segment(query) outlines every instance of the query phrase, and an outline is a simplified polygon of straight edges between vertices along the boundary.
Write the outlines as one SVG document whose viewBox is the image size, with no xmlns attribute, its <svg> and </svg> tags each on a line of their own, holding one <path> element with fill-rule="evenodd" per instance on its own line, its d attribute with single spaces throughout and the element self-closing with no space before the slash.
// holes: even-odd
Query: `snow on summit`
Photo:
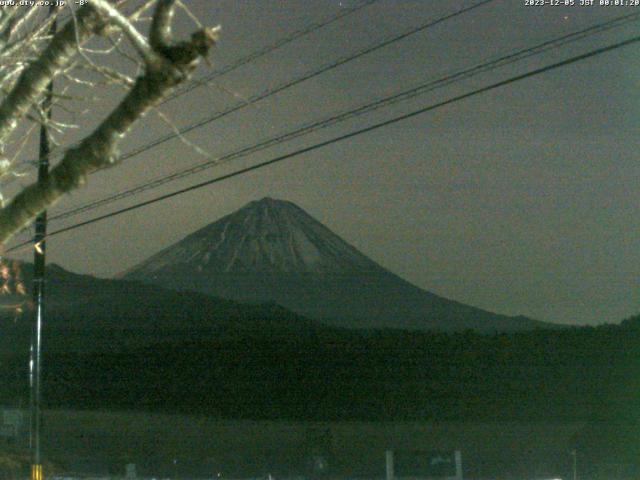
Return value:
<svg viewBox="0 0 640 480">
<path fill-rule="evenodd" d="M 352 247 L 292 202 L 267 198 L 255 201 L 190 235 L 177 244 L 158 253 L 128 273 L 149 274 L 168 267 L 181 265 L 202 272 L 233 272 L 332 273 L 382 269 L 378 265 Z"/>
</svg>

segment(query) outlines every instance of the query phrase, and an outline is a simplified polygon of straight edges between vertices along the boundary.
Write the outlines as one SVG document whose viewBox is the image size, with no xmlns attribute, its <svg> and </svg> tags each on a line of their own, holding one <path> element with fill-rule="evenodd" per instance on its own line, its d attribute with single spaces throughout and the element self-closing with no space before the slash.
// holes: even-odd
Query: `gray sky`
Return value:
<svg viewBox="0 0 640 480">
<path fill-rule="evenodd" d="M 377 262 L 424 289 L 458 301 L 504 314 L 522 314 L 543 320 L 574 324 L 615 322 L 640 311 L 638 276 L 640 271 L 638 125 L 640 114 L 640 63 L 636 44 L 469 99 L 273 166 L 51 239 L 48 244 L 48 259 L 73 271 L 107 277 L 124 270 L 189 233 L 264 195 L 291 200 Z M 633 11 L 640 7 L 531 7 L 522 0 L 496 1 L 331 71 L 189 134 L 189 140 L 216 156 L 306 123 L 478 63 Z M 382 0 L 217 80 L 211 88 L 200 88 L 164 106 L 162 110 L 180 127 L 390 35 L 474 2 Z M 213 56 L 214 64 L 223 66 L 353 2 L 293 0 L 191 0 L 186 2 L 203 24 L 222 24 L 223 37 Z M 54 229 L 149 198 L 444 99 L 555 61 L 639 34 L 638 22 L 497 70 L 316 133 L 139 196 L 50 226 Z M 203 160 L 193 149 L 176 140 L 91 177 L 87 187 L 54 207 L 53 214 Z M 125 152 L 171 130 L 152 115 L 141 123 L 121 150 Z M 182 17 L 178 27 L 184 31 L 194 28 Z"/>
</svg>

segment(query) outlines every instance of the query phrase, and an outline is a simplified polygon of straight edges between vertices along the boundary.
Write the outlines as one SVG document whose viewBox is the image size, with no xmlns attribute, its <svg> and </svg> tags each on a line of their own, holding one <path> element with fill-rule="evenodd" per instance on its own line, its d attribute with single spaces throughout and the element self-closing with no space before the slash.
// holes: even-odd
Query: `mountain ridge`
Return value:
<svg viewBox="0 0 640 480">
<path fill-rule="evenodd" d="M 301 315 L 335 326 L 353 328 L 397 328 L 413 330 L 448 330 L 509 331 L 556 326 L 521 316 L 513 317 L 498 314 L 450 300 L 419 288 L 386 269 L 362 253 L 292 202 L 267 197 L 252 202 L 196 231 L 121 274 L 120 278 L 167 286 L 179 290 L 191 290 L 244 302 L 273 301 Z"/>
<path fill-rule="evenodd" d="M 44 329 L 44 350 L 60 352 L 81 351 L 110 351 L 142 347 L 156 343 L 200 340 L 216 338 L 230 340 L 255 336 L 275 337 L 292 335 L 299 337 L 315 334 L 326 327 L 289 311 L 282 306 L 271 303 L 248 305 L 196 292 L 185 293 L 139 282 L 107 279 L 74 273 L 52 263 L 46 272 L 46 323 Z M 11 260 L 12 267 L 20 272 L 20 281 L 27 289 L 21 294 L 13 293 L 0 295 L 0 337 L 0 354 L 26 351 L 30 345 L 32 304 L 31 289 L 33 264 Z"/>
</svg>

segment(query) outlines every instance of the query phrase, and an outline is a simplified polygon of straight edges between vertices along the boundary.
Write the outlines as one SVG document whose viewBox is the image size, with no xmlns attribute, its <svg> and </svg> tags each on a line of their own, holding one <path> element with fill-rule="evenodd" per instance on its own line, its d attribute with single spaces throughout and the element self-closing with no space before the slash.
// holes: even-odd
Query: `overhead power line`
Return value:
<svg viewBox="0 0 640 480">
<path fill-rule="evenodd" d="M 123 154 L 120 158 L 122 161 L 138 155 L 168 141 L 179 137 L 205 125 L 220 119 L 226 116 L 279 93 L 348 63 L 400 41 L 410 36 L 428 29 L 441 23 L 476 9 L 496 0 L 482 0 L 472 5 L 461 8 L 453 12 L 428 21 L 416 27 L 410 29 L 402 33 L 391 36 L 351 54 L 341 57 L 336 60 L 305 73 L 300 76 L 257 94 L 228 108 L 213 114 L 204 119 L 182 128 L 177 132 L 173 132 Z"/>
<path fill-rule="evenodd" d="M 321 20 L 310 24 L 271 44 L 253 52 L 221 68 L 214 71 L 210 74 L 194 80 L 172 94 L 163 101 L 162 104 L 172 100 L 218 78 L 258 59 L 300 38 L 312 33 L 329 25 L 378 1 L 379 0 L 366 0 L 352 7 L 343 8 L 335 14 L 328 16 Z"/>
<path fill-rule="evenodd" d="M 180 129 L 176 132 L 169 133 L 139 147 L 135 148 L 120 156 L 119 160 L 123 161 L 138 155 L 173 139 L 178 138 L 196 129 L 220 119 L 230 114 L 270 97 L 357 59 L 400 41 L 410 36 L 428 29 L 441 23 L 476 9 L 496 0 L 482 0 L 471 5 L 428 21 L 416 27 L 411 28 L 399 34 L 389 36 L 371 45 L 307 72 L 292 80 L 289 80 L 255 95 L 244 101 L 239 102 L 223 110 L 214 113 L 205 118 Z"/>
<path fill-rule="evenodd" d="M 337 13 L 327 16 L 320 20 L 311 23 L 268 45 L 237 59 L 231 63 L 220 68 L 210 74 L 198 79 L 191 80 L 182 88 L 173 93 L 162 101 L 161 105 L 181 96 L 193 90 L 256 60 L 285 46 L 303 37 L 323 28 L 341 19 L 375 3 L 380 0 L 364 0 L 364 1 L 351 7 L 341 8 Z M 55 158 L 60 158 L 61 154 L 62 148 L 57 148 L 57 153 Z M 64 147 L 66 149 L 71 148 L 78 145 L 78 142 Z M 22 162 L 25 163 L 33 163 L 38 162 L 35 160 Z M 66 20 L 73 16 L 70 15 L 62 20 Z"/>
<path fill-rule="evenodd" d="M 432 91 L 472 77 L 551 50 L 640 18 L 640 13 L 626 15 L 561 36 L 527 48 L 521 49 L 448 75 L 436 80 L 431 80 L 420 85 L 329 117 L 319 121 L 313 121 L 286 133 L 276 135 L 250 146 L 241 148 L 216 158 L 185 168 L 91 202 L 71 208 L 51 217 L 51 221 L 68 218 L 141 193 L 202 171 L 254 153 L 310 133 L 376 110 Z"/>
<path fill-rule="evenodd" d="M 146 206 L 218 183 L 225 180 L 281 162 L 360 135 L 400 122 L 434 110 L 520 81 L 529 78 L 615 50 L 635 43 L 640 42 L 640 35 L 603 47 L 539 68 L 509 78 L 448 99 L 378 123 L 294 151 L 230 173 L 142 202 L 51 232 L 48 237 L 54 236 L 92 224 Z M 12 252 L 32 242 L 27 241 L 10 248 L 6 252 Z"/>
</svg>

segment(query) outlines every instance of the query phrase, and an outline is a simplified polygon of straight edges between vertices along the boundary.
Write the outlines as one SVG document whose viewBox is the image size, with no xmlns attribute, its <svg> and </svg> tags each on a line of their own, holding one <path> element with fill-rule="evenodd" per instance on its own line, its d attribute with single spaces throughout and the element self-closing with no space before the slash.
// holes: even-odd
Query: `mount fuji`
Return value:
<svg viewBox="0 0 640 480">
<path fill-rule="evenodd" d="M 350 245 L 295 204 L 287 201 L 265 198 L 253 202 L 190 235 L 156 254 L 121 275 L 124 280 L 134 280 L 183 291 L 195 291 L 249 303 L 275 302 L 297 313 L 330 325 L 352 328 L 395 328 L 399 329 L 460 331 L 468 329 L 485 332 L 526 330 L 556 326 L 524 317 L 511 317 L 497 314 L 444 298 L 414 286 L 381 266 Z"/>
</svg>

